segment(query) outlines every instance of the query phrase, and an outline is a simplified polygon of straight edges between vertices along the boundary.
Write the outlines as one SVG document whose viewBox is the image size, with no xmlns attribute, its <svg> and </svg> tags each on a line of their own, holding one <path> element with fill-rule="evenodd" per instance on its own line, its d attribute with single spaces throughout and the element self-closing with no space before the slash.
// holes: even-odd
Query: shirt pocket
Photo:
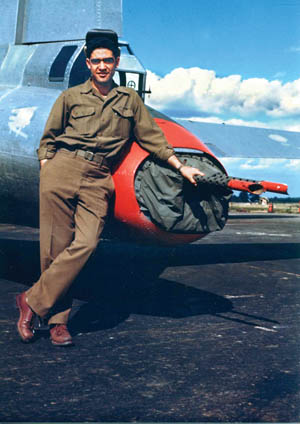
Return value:
<svg viewBox="0 0 300 424">
<path fill-rule="evenodd" d="M 95 114 L 96 112 L 94 107 L 77 107 L 72 110 L 71 115 L 71 124 L 74 130 L 79 134 L 88 136 L 88 135 L 92 136 L 96 131 L 95 126 Z"/>
<path fill-rule="evenodd" d="M 113 114 L 113 118 L 111 123 L 111 127 L 112 135 L 118 136 L 123 138 L 127 138 L 131 135 L 130 134 L 132 128 L 133 118 L 134 115 L 132 110 L 123 107 L 117 106 L 112 106 Z"/>
</svg>

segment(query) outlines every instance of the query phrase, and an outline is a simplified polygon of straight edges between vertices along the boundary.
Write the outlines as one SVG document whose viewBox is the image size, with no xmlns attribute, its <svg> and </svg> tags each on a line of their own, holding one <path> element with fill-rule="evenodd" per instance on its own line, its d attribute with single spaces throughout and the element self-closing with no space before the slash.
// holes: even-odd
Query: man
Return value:
<svg viewBox="0 0 300 424">
<path fill-rule="evenodd" d="M 91 73 L 91 78 L 83 84 L 70 88 L 61 94 L 54 105 L 48 119 L 38 150 L 38 157 L 40 161 L 40 236 L 41 274 L 40 279 L 27 291 L 18 295 L 16 299 L 20 314 L 17 328 L 23 342 L 30 342 L 34 340 L 33 320 L 36 315 L 49 320 L 51 342 L 57 346 L 68 346 L 73 343 L 67 327 L 68 316 L 71 310 L 72 300 L 69 290 L 73 282 L 97 246 L 106 219 L 109 203 L 114 191 L 114 187 L 110 169 L 112 161 L 117 158 L 133 132 L 138 143 L 145 149 L 161 160 L 166 161 L 192 183 L 196 184 L 194 176 L 203 174 L 197 169 L 183 165 L 176 157 L 172 148 L 167 142 L 162 132 L 152 119 L 139 96 L 134 90 L 116 85 L 113 80 L 114 73 L 119 64 L 120 56 L 117 34 L 109 30 L 94 30 L 87 33 L 85 50 L 86 54 L 86 64 Z"/>
</svg>

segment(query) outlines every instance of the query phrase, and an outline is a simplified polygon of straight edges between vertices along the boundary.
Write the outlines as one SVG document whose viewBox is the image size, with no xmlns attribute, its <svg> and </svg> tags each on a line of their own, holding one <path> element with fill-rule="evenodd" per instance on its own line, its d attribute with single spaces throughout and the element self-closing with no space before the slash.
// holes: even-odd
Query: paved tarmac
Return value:
<svg viewBox="0 0 300 424">
<path fill-rule="evenodd" d="M 0 225 L 1 357 L 0 418 L 2 422 L 210 422 L 300 422 L 300 386 L 299 351 L 300 329 L 300 215 L 256 215 L 233 215 L 224 230 L 191 245 L 168 248 L 161 248 L 103 241 L 95 257 L 76 284 L 74 291 L 78 298 L 75 303 L 70 325 L 76 345 L 70 349 L 51 346 L 47 330 L 39 331 L 36 343 L 25 345 L 20 342 L 16 330 L 17 311 L 14 304 L 15 295 L 25 289 L 39 275 L 38 232 L 29 228 Z"/>
</svg>

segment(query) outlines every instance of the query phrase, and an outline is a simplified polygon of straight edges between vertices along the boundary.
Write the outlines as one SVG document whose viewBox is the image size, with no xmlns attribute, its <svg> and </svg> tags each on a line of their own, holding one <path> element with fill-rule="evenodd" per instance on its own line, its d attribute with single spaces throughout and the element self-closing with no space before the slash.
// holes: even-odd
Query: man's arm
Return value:
<svg viewBox="0 0 300 424">
<path fill-rule="evenodd" d="M 182 164 L 176 156 L 173 148 L 168 143 L 162 131 L 155 122 L 149 113 L 139 96 L 136 94 L 135 127 L 134 132 L 141 147 L 153 154 L 161 160 L 166 160 L 170 165 L 181 173 L 183 177 L 187 178 L 193 185 L 198 185 L 194 177 L 197 175 L 203 176 L 204 174 L 196 168 L 195 168 Z"/>
<path fill-rule="evenodd" d="M 196 186 L 198 184 L 197 183 L 194 177 L 197 175 L 202 175 L 200 176 L 206 175 L 200 171 L 196 168 L 186 165 L 182 164 L 176 156 L 177 155 L 172 155 L 167 161 L 170 165 L 181 173 L 183 177 L 187 178 L 192 184 Z"/>
<path fill-rule="evenodd" d="M 55 155 L 56 151 L 56 137 L 64 132 L 65 127 L 67 118 L 65 99 L 64 92 L 58 98 L 53 106 L 48 118 L 40 143 L 39 149 L 37 150 L 38 158 L 40 161 L 40 165 L 41 167 L 50 159 Z"/>
</svg>

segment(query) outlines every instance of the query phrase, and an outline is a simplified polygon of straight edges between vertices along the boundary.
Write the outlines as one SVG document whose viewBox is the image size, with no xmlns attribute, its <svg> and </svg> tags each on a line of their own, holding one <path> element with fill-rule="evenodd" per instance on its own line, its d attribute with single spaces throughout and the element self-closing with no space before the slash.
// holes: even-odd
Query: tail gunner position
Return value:
<svg viewBox="0 0 300 424">
<path fill-rule="evenodd" d="M 72 344 L 72 339 L 67 327 L 68 318 L 72 307 L 72 299 L 69 290 L 73 282 L 97 246 L 103 229 L 114 190 L 111 168 L 112 162 L 116 160 L 133 134 L 141 147 L 158 159 L 166 162 L 180 173 L 192 184 L 196 185 L 195 177 L 203 174 L 198 169 L 183 165 L 175 155 L 173 148 L 168 144 L 162 132 L 150 116 L 138 94 L 132 89 L 116 85 L 112 78 L 120 60 L 120 52 L 117 34 L 109 30 L 93 30 L 86 34 L 86 64 L 92 75 L 85 83 L 68 89 L 59 96 L 50 113 L 38 150 L 38 156 L 40 163 L 40 234 L 41 277 L 29 290 L 18 295 L 16 299 L 20 314 L 17 326 L 19 334 L 23 342 L 30 342 L 34 340 L 33 320 L 36 315 L 49 321 L 51 342 L 57 346 L 67 346 Z"/>
</svg>

